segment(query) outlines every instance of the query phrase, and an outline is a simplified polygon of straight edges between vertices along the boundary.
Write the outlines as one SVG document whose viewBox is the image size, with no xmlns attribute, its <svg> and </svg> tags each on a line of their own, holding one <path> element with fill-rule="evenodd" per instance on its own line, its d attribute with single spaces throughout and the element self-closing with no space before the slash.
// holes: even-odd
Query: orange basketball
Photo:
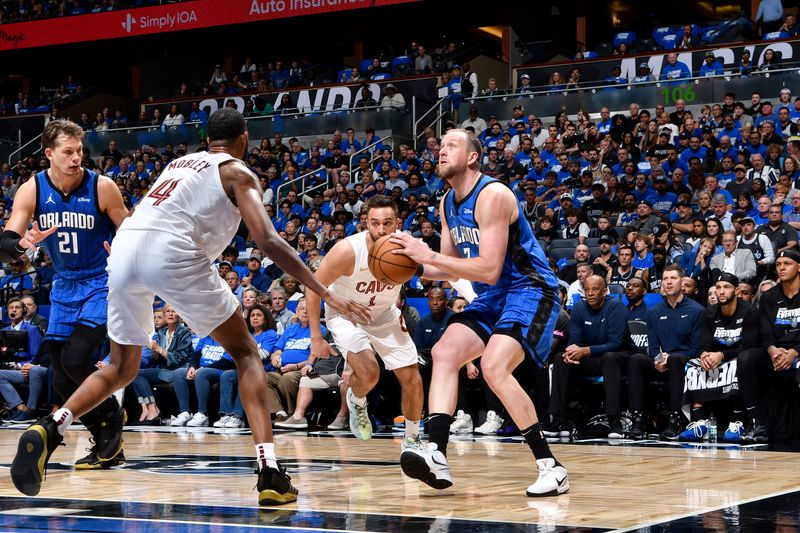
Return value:
<svg viewBox="0 0 800 533">
<path fill-rule="evenodd" d="M 407 256 L 398 254 L 393 254 L 391 250 L 401 249 L 402 246 L 390 241 L 392 235 L 390 234 L 382 237 L 375 241 L 369 250 L 368 261 L 368 266 L 371 273 L 378 281 L 393 285 L 399 285 L 411 279 L 415 274 L 418 264 Z"/>
</svg>

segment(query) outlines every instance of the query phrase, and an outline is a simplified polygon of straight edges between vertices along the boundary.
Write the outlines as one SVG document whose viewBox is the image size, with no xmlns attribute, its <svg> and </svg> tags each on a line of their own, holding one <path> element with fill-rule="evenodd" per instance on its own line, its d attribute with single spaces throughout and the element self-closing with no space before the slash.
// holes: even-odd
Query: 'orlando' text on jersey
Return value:
<svg viewBox="0 0 800 533">
<path fill-rule="evenodd" d="M 76 189 L 65 195 L 52 183 L 46 171 L 39 172 L 36 176 L 37 197 L 34 217 L 43 231 L 55 225 L 59 229 L 43 242 L 58 274 L 65 279 L 82 280 L 105 275 L 107 253 L 104 247 L 104 241 L 111 243 L 114 225 L 107 215 L 100 211 L 98 195 L 98 177 L 96 173 L 85 169 L 82 181 Z"/>
</svg>

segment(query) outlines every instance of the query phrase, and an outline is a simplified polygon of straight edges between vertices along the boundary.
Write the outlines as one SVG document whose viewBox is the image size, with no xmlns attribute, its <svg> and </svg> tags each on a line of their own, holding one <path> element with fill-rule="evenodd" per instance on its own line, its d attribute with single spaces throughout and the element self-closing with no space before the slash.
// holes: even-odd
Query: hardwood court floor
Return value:
<svg viewBox="0 0 800 533">
<path fill-rule="evenodd" d="M 487 438 L 451 441 L 448 456 L 455 484 L 450 490 L 436 491 L 404 476 L 398 466 L 400 438 L 376 438 L 365 444 L 342 432 L 306 435 L 298 432 L 276 435 L 278 457 L 286 462 L 300 495 L 297 503 L 284 507 L 289 510 L 362 516 L 422 517 L 482 523 L 492 532 L 492 524 L 524 530 L 563 530 L 575 528 L 620 529 L 664 522 L 800 489 L 800 454 L 768 452 L 730 447 L 659 447 L 555 444 L 552 451 L 569 470 L 571 492 L 558 497 L 535 499 L 525 497 L 525 489 L 535 478 L 535 468 L 528 447 L 522 442 Z M 38 499 L 24 499 L 12 486 L 7 471 L 21 431 L 10 429 L 0 431 L 0 515 L 13 514 L 15 508 L 59 507 L 58 502 L 92 501 L 143 502 L 158 504 L 189 504 L 193 506 L 257 507 L 251 436 L 236 430 L 213 430 L 201 428 L 160 429 L 156 431 L 125 431 L 126 466 L 111 470 L 75 472 L 70 464 L 83 455 L 88 435 L 85 431 L 70 431 L 65 446 L 56 450 Z M 342 530 L 380 530 L 377 525 L 351 519 Z M 9 522 L 0 522 L 0 530 L 9 530 Z M 444 531 L 476 530 L 467 526 Z"/>
</svg>

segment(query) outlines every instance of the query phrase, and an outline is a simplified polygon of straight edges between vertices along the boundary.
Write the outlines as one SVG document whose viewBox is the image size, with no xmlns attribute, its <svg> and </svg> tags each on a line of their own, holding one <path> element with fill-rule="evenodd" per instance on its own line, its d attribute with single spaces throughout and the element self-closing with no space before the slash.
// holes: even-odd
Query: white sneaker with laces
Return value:
<svg viewBox="0 0 800 533">
<path fill-rule="evenodd" d="M 225 427 L 225 423 L 230 419 L 230 415 L 225 415 L 220 418 L 220 419 L 215 422 L 214 421 L 213 427 L 219 428 L 223 428 Z"/>
<path fill-rule="evenodd" d="M 471 415 L 467 414 L 463 410 L 459 410 L 453 422 L 450 427 L 450 434 L 470 434 L 473 430 L 473 423 Z"/>
<path fill-rule="evenodd" d="M 557 466 L 554 458 L 546 458 L 535 461 L 539 470 L 539 475 L 537 481 L 530 485 L 525 493 L 529 496 L 536 497 L 551 496 L 566 493 L 569 489 L 568 475 L 566 469 L 562 466 Z"/>
<path fill-rule="evenodd" d="M 208 416 L 204 413 L 198 412 L 185 424 L 189 427 L 203 427 L 208 426 L 209 422 Z"/>
<path fill-rule="evenodd" d="M 498 416 L 495 412 L 490 410 L 487 414 L 486 420 L 482 425 L 477 428 L 473 432 L 485 435 L 495 435 L 502 425 L 504 420 Z"/>
<path fill-rule="evenodd" d="M 230 416 L 228 421 L 225 424 L 224 428 L 240 428 L 244 427 L 244 420 L 236 416 Z"/>
<path fill-rule="evenodd" d="M 352 389 L 348 389 L 346 396 L 346 400 L 350 411 L 349 422 L 350 429 L 357 439 L 362 440 L 370 440 L 372 435 L 372 427 L 368 412 L 367 405 L 360 406 L 355 403 Z"/>
<path fill-rule="evenodd" d="M 179 414 L 178 416 L 171 420 L 171 426 L 186 426 L 189 421 L 193 419 L 192 415 L 185 411 Z"/>
<path fill-rule="evenodd" d="M 420 480 L 432 487 L 441 490 L 449 487 L 453 484 L 446 456 L 439 451 L 436 443 L 428 443 L 427 447 L 414 445 L 410 442 L 407 447 L 404 440 L 403 450 L 400 459 L 402 471 L 409 477 Z"/>
<path fill-rule="evenodd" d="M 286 429 L 307 429 L 308 425 L 307 421 L 305 417 L 301 418 L 297 418 L 293 415 L 285 420 L 281 422 L 275 422 L 274 426 L 277 428 Z"/>
<path fill-rule="evenodd" d="M 349 423 L 347 418 L 343 416 L 338 415 L 332 423 L 327 426 L 327 430 L 342 430 L 347 429 Z"/>
</svg>

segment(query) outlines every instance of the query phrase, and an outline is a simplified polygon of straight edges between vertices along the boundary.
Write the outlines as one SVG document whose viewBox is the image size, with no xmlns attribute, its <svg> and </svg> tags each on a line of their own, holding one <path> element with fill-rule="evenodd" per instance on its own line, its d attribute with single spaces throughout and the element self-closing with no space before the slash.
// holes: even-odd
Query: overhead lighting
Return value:
<svg viewBox="0 0 800 533">
<path fill-rule="evenodd" d="M 485 26 L 483 27 L 478 27 L 477 30 L 483 33 L 498 39 L 502 39 L 502 26 Z"/>
</svg>

